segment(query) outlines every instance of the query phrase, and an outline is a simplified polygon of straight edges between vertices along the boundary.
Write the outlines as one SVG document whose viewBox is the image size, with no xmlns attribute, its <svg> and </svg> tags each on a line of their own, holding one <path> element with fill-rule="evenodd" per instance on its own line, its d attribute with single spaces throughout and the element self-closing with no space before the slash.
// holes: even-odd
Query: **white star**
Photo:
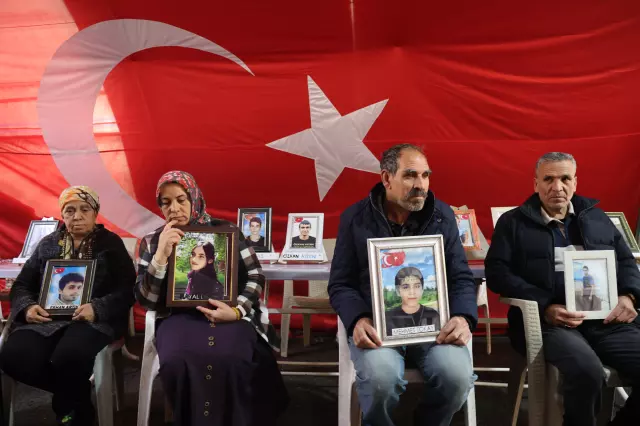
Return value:
<svg viewBox="0 0 640 426">
<path fill-rule="evenodd" d="M 308 158 L 315 160 L 316 176 L 320 200 L 322 201 L 345 167 L 367 172 L 380 173 L 379 161 L 364 144 L 363 140 L 367 133 L 386 105 L 388 99 L 376 103 L 360 109 L 344 116 L 339 113 L 316 83 L 308 76 L 308 86 L 311 122 L 311 128 L 285 137 L 267 144 L 271 148 Z"/>
</svg>

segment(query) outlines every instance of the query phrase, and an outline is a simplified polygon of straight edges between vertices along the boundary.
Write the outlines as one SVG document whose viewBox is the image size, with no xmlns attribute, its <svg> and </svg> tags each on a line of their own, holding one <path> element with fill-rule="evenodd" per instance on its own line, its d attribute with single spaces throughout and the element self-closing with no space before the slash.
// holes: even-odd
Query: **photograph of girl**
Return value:
<svg viewBox="0 0 640 426">
<path fill-rule="evenodd" d="M 225 285 L 226 279 L 224 271 L 224 266 L 226 258 L 226 236 L 206 233 L 187 232 L 176 249 L 174 300 L 205 300 L 210 299 L 222 300 L 227 293 Z"/>
</svg>

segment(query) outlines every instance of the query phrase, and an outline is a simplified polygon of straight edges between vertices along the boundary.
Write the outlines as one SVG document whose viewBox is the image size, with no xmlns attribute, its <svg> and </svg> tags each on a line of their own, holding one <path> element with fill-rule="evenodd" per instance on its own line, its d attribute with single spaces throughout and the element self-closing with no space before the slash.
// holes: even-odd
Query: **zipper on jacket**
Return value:
<svg viewBox="0 0 640 426">
<path fill-rule="evenodd" d="M 384 222 L 387 226 L 388 232 L 389 230 L 390 237 L 394 237 L 392 229 L 383 213 L 377 208 L 375 203 L 373 201 L 371 195 L 369 197 L 370 202 L 375 210 L 380 214 L 383 219 Z"/>
</svg>

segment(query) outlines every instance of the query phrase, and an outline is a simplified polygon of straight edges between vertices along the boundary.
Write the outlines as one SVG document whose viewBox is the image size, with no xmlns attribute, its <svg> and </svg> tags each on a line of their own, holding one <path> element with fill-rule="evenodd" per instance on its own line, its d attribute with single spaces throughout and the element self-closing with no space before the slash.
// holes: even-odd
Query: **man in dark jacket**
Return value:
<svg viewBox="0 0 640 426">
<path fill-rule="evenodd" d="M 421 149 L 412 145 L 396 145 L 385 152 L 381 161 L 381 183 L 375 186 L 368 197 L 348 208 L 341 216 L 329 283 L 330 301 L 348 331 L 351 356 L 357 372 L 356 385 L 363 413 L 363 424 L 367 426 L 392 426 L 391 414 L 407 384 L 403 377 L 406 359 L 420 367 L 425 378 L 424 392 L 421 404 L 416 413 L 416 425 L 448 425 L 453 415 L 463 404 L 474 380 L 470 356 L 465 346 L 471 337 L 471 328 L 475 327 L 477 320 L 476 287 L 459 238 L 455 219 L 451 207 L 436 199 L 428 189 L 431 170 Z M 390 348 L 381 348 L 381 342 L 373 325 L 367 239 L 381 237 L 395 237 L 443 234 L 449 301 L 451 318 L 442 329 L 435 344 L 421 344 Z"/>
<path fill-rule="evenodd" d="M 577 186 L 576 163 L 571 154 L 555 153 L 544 154 L 538 161 L 534 183 L 535 193 L 520 207 L 503 214 L 497 222 L 485 264 L 488 287 L 504 297 L 537 301 L 541 315 L 545 359 L 558 368 L 563 376 L 564 426 L 595 426 L 600 403 L 600 394 L 604 379 L 603 363 L 616 369 L 623 378 L 634 384 L 635 388 L 625 407 L 616 417 L 614 425 L 637 425 L 640 418 L 640 322 L 637 318 L 637 302 L 640 298 L 640 274 L 632 254 L 622 237 L 606 214 L 595 206 L 598 201 L 574 195 Z M 583 315 L 565 310 L 564 252 L 568 250 L 614 250 L 616 256 L 618 300 L 610 302 L 613 309 L 605 320 L 583 320 Z M 512 307 L 509 312 L 509 334 L 513 345 L 519 352 L 524 353 L 524 338 L 521 311 Z"/>
</svg>

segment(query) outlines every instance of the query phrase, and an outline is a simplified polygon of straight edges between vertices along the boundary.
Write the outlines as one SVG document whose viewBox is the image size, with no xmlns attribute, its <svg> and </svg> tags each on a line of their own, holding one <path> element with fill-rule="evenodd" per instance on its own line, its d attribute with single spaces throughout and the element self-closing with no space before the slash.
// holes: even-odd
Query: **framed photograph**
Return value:
<svg viewBox="0 0 640 426">
<path fill-rule="evenodd" d="M 458 210 L 454 210 L 454 214 L 458 225 L 459 235 L 462 245 L 465 250 L 478 250 L 481 248 L 478 233 L 479 229 L 477 224 L 475 212 L 472 208 L 466 211 Z"/>
<path fill-rule="evenodd" d="M 623 212 L 606 212 L 607 215 L 613 223 L 617 230 L 621 233 L 624 240 L 632 252 L 636 253 L 640 253 L 640 248 L 636 239 L 629 225 Z"/>
<path fill-rule="evenodd" d="M 615 256 L 614 250 L 602 250 L 600 251 L 565 251 L 564 255 L 565 267 L 565 286 L 566 306 L 568 311 L 585 313 L 587 319 L 605 319 L 618 302 Z"/>
<path fill-rule="evenodd" d="M 494 228 L 500 216 L 508 211 L 515 209 L 518 206 L 512 206 L 510 207 L 491 207 L 491 212 L 493 224 Z"/>
<path fill-rule="evenodd" d="M 180 243 L 176 245 L 169 259 L 168 269 L 167 306 L 172 307 L 192 307 L 209 305 L 208 299 L 215 299 L 234 306 L 237 304 L 237 271 L 239 232 L 238 228 L 232 225 L 222 225 L 218 226 L 192 226 L 180 227 L 185 233 Z"/>
<path fill-rule="evenodd" d="M 90 303 L 95 269 L 95 260 L 66 260 L 56 259 L 47 261 L 43 281 L 39 297 L 39 305 L 52 315 L 57 316 L 71 316 L 76 309 L 83 304 Z"/>
<path fill-rule="evenodd" d="M 33 220 L 30 224 L 22 250 L 18 258 L 30 258 L 38 244 L 46 235 L 48 235 L 57 230 L 59 224 L 59 220 L 51 220 L 47 221 L 41 220 Z"/>
<path fill-rule="evenodd" d="M 384 346 L 395 346 L 434 341 L 442 328 L 449 319 L 449 308 L 442 235 L 368 239 L 368 253 L 372 292 L 374 326 Z"/>
<path fill-rule="evenodd" d="M 287 249 L 296 251 L 300 250 L 307 251 L 323 251 L 322 241 L 323 235 L 324 213 L 290 213 L 288 217 L 288 223 L 285 247 Z"/>
<path fill-rule="evenodd" d="M 245 236 L 245 242 L 248 246 L 253 247 L 255 252 L 271 252 L 271 219 L 272 217 L 271 208 L 238 208 L 238 221 L 237 225 Z"/>
</svg>

